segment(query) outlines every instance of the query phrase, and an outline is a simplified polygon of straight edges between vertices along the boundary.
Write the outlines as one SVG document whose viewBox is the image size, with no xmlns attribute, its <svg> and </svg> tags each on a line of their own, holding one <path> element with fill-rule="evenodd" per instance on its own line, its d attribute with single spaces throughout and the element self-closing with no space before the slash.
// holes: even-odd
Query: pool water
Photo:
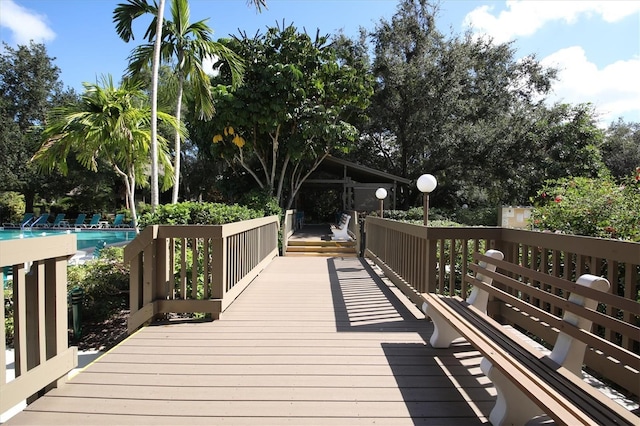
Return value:
<svg viewBox="0 0 640 426">
<path fill-rule="evenodd" d="M 81 250 L 89 248 L 95 248 L 98 243 L 106 242 L 107 245 L 119 243 L 125 243 L 133 240 L 136 236 L 135 231 L 129 231 L 110 230 L 108 231 L 75 229 L 69 230 L 21 230 L 17 229 L 15 230 L 0 230 L 0 241 L 16 239 L 42 237 L 72 233 L 77 236 L 77 249 Z"/>
</svg>

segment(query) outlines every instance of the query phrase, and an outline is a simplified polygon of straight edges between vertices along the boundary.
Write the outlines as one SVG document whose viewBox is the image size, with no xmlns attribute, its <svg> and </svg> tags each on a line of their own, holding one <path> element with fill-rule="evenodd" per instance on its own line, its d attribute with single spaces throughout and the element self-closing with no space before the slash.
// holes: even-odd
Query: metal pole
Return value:
<svg viewBox="0 0 640 426">
<path fill-rule="evenodd" d="M 384 201 L 382 198 L 380 201 L 380 218 L 383 218 L 383 213 Z"/>
<path fill-rule="evenodd" d="M 423 196 L 424 204 L 424 208 L 423 206 L 424 212 L 423 214 L 424 218 L 424 226 L 427 226 L 428 222 L 428 218 L 429 200 L 429 193 L 427 193 L 425 192 Z"/>
</svg>

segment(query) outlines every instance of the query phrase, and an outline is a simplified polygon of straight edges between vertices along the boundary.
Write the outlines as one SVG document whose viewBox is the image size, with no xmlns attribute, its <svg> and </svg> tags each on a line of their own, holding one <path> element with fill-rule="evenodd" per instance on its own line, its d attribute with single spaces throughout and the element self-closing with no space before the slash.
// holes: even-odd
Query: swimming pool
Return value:
<svg viewBox="0 0 640 426">
<path fill-rule="evenodd" d="M 8 230 L 0 230 L 0 241 L 16 239 L 43 237 L 71 233 L 77 236 L 77 249 L 82 250 L 90 248 L 95 248 L 98 243 L 106 242 L 107 245 L 128 242 L 132 240 L 136 237 L 135 231 L 81 229 L 59 230 L 42 230 L 44 229 L 28 230 L 10 229 Z"/>
</svg>

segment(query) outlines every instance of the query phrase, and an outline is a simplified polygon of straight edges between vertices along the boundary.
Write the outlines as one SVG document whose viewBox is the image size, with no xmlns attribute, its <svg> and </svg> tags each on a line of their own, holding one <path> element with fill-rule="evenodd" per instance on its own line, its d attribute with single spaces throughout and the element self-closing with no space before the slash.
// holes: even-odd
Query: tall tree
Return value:
<svg viewBox="0 0 640 426">
<path fill-rule="evenodd" d="M 3 42 L 3 49 L 0 55 L 0 157 L 3 163 L 0 169 L 0 191 L 15 191 L 24 194 L 27 211 L 33 211 L 35 195 L 47 185 L 47 179 L 37 173 L 36 169 L 30 165 L 29 159 L 38 150 L 40 130 L 45 121 L 46 112 L 59 99 L 65 95 L 59 77 L 60 70 L 54 63 L 55 58 L 49 57 L 44 45 L 31 42 L 28 46 L 23 45 L 13 48 Z"/>
<path fill-rule="evenodd" d="M 627 123 L 621 118 L 618 121 L 611 124 L 606 131 L 604 141 L 601 148 L 603 160 L 613 176 L 618 179 L 626 177 L 640 166 L 640 123 L 631 122 Z"/>
<path fill-rule="evenodd" d="M 514 139 L 510 135 L 510 128 L 528 126 L 527 111 L 534 108 L 542 101 L 537 99 L 547 93 L 555 74 L 554 70 L 544 69 L 533 56 L 517 59 L 512 44 L 495 44 L 492 40 L 473 37 L 469 34 L 446 36 L 437 30 L 435 23 L 438 13 L 437 5 L 427 0 L 401 0 L 396 13 L 389 22 L 383 18 L 372 34 L 375 55 L 373 69 L 377 84 L 376 91 L 369 114 L 372 119 L 368 134 L 370 140 L 378 142 L 398 174 L 412 178 L 428 172 L 438 176 L 439 185 L 434 197 L 436 204 L 449 206 L 478 201 L 497 203 L 501 194 L 485 190 L 496 179 L 500 166 L 490 161 L 494 158 L 499 159 L 501 154 Z"/>
<path fill-rule="evenodd" d="M 151 199 L 152 210 L 155 211 L 155 207 L 159 204 L 159 186 L 158 177 L 159 173 L 158 166 L 158 130 L 157 126 L 158 122 L 158 88 L 161 59 L 161 55 L 162 41 L 161 37 L 157 36 L 154 41 L 152 66 L 151 111 L 152 116 L 151 129 L 151 169 L 152 201 Z M 159 4 L 156 15 L 156 34 L 162 34 L 162 28 L 163 22 L 164 12 L 166 0 L 159 0 Z"/>
<path fill-rule="evenodd" d="M 337 51 L 328 42 L 328 37 L 317 34 L 314 39 L 292 26 L 268 28 L 266 33 L 248 37 L 244 35 L 226 41 L 229 48 L 239 53 L 246 61 L 245 83 L 234 91 L 226 67 L 215 81 L 215 96 L 218 113 L 209 123 L 192 120 L 190 130 L 202 148 L 212 150 L 213 158 L 222 158 L 240 173 L 250 175 L 259 187 L 277 198 L 282 206 L 290 206 L 301 185 L 308 176 L 329 153 L 348 149 L 355 139 L 357 131 L 350 121 L 365 108 L 373 89 L 370 75 L 359 72 L 357 68 L 336 56 Z"/>
<path fill-rule="evenodd" d="M 129 77 L 138 74 L 149 62 L 156 46 L 159 42 L 161 61 L 173 62 L 177 84 L 176 105 L 175 109 L 177 119 L 182 120 L 182 101 L 185 81 L 190 80 L 195 99 L 195 107 L 202 118 L 209 119 L 213 116 L 214 111 L 209 78 L 202 61 L 216 57 L 228 62 L 236 86 L 240 82 L 243 69 L 242 60 L 234 53 L 221 44 L 211 39 L 213 32 L 204 19 L 190 24 L 190 10 L 188 0 L 171 0 L 171 20 L 163 23 L 161 37 L 156 37 L 155 42 L 139 46 L 132 52 L 129 65 Z M 150 42 L 160 30 L 161 24 L 157 17 L 162 16 L 156 5 L 151 6 L 146 0 L 129 0 L 129 4 L 120 4 L 114 12 L 114 20 L 118 34 L 126 41 L 133 39 L 132 20 L 145 13 L 153 13 L 157 18 L 152 24 L 156 23 L 156 29 L 149 28 L 145 35 Z M 176 203 L 179 195 L 181 163 L 181 134 L 175 133 L 174 169 L 176 173 L 171 202 Z M 247 3 L 254 4 L 259 11 L 266 6 L 265 0 L 254 0 Z M 154 62 L 154 75 L 157 82 L 157 69 Z"/>
<path fill-rule="evenodd" d="M 85 91 L 79 102 L 55 108 L 48 115 L 48 124 L 43 133 L 43 143 L 33 159 L 45 170 L 50 171 L 57 167 L 63 174 L 68 172 L 67 160 L 70 153 L 75 153 L 77 159 L 86 169 L 97 170 L 98 159 L 106 161 L 121 178 L 125 186 L 133 219 L 135 225 L 137 221 L 135 198 L 135 188 L 146 183 L 145 175 L 149 164 L 149 153 L 151 146 L 151 112 L 146 95 L 141 88 L 141 83 L 126 78 L 119 88 L 114 85 L 111 77 L 103 78 L 103 85 L 85 84 Z M 171 184 L 173 176 L 165 138 L 159 137 L 159 159 L 165 170 L 165 183 L 167 187 Z M 157 119 L 175 129 L 180 129 L 180 124 L 174 117 L 159 111 Z"/>
<path fill-rule="evenodd" d="M 149 42 L 154 41 L 154 46 L 152 63 L 151 84 L 151 112 L 152 116 L 151 131 L 151 204 L 153 211 L 159 203 L 158 162 L 157 120 L 158 102 L 158 84 L 160 61 L 161 37 L 155 34 L 162 34 L 162 28 L 164 17 L 165 0 L 159 0 L 159 6 L 155 1 L 153 6 L 145 0 L 128 0 L 128 4 L 119 4 L 114 11 L 113 20 L 116 25 L 116 30 L 119 36 L 126 42 L 135 39 L 132 27 L 133 21 L 139 17 L 146 14 L 152 14 L 154 17 L 147 30 L 145 36 Z"/>
</svg>

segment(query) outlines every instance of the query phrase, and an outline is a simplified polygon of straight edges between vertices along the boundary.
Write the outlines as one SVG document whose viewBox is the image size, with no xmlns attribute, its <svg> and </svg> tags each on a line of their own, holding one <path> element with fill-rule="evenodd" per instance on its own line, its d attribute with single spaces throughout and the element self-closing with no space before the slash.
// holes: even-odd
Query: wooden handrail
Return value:
<svg viewBox="0 0 640 426">
<path fill-rule="evenodd" d="M 125 260 L 130 263 L 130 314 L 128 328 L 130 332 L 161 314 L 176 313 L 189 314 L 204 313 L 216 320 L 248 284 L 278 253 L 278 238 L 279 220 L 277 215 L 223 225 L 155 225 L 148 227 L 132 242 L 125 248 Z"/>
<path fill-rule="evenodd" d="M 158 225 L 153 225 L 147 227 L 138 234 L 134 240 L 128 243 L 124 250 L 124 263 L 129 263 L 138 253 L 142 252 L 149 246 L 157 239 L 158 229 Z"/>
<path fill-rule="evenodd" d="M 16 380 L 6 382 L 6 357 L 4 349 L 0 353 L 0 413 L 5 412 L 24 399 L 30 402 L 36 399 L 42 389 L 48 390 L 56 386 L 78 364 L 77 351 L 75 347 L 68 348 L 67 287 L 67 271 L 68 259 L 76 253 L 76 235 L 65 235 L 4 241 L 0 242 L 0 282 L 4 283 L 3 268 L 7 266 L 11 267 L 13 278 L 14 336 Z M 4 330 L 0 335 L 0 347 L 6 347 L 6 337 Z M 0 319 L 4 328 L 5 318 L 4 307 L 0 311 Z"/>
</svg>

